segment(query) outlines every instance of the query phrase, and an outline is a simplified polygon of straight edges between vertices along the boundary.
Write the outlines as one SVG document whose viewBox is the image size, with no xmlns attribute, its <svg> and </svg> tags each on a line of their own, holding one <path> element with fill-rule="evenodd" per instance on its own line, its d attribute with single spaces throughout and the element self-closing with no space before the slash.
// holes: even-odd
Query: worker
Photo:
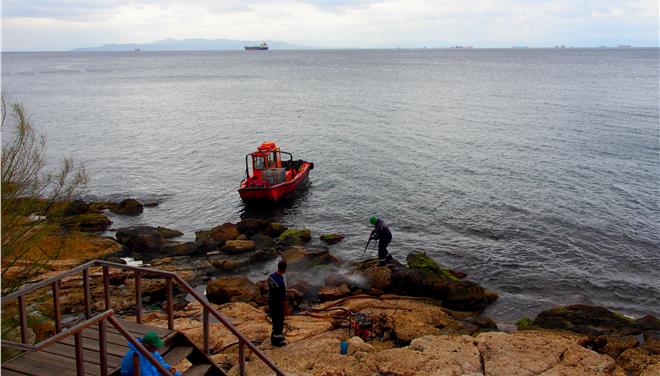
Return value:
<svg viewBox="0 0 660 376">
<path fill-rule="evenodd" d="M 378 257 L 381 263 L 392 259 L 392 256 L 388 253 L 387 248 L 392 239 L 392 234 L 388 227 L 382 219 L 372 216 L 370 219 L 370 223 L 375 226 L 371 233 L 369 240 L 378 240 Z"/>
<path fill-rule="evenodd" d="M 269 305 L 272 322 L 271 345 L 279 347 L 287 345 L 283 334 L 285 305 L 286 301 L 286 288 L 284 278 L 283 276 L 287 268 L 287 264 L 285 260 L 280 260 L 277 267 L 277 271 L 271 274 L 268 279 L 269 293 Z"/>
<path fill-rule="evenodd" d="M 122 361 L 120 374 L 123 376 L 134 376 L 133 361 L 134 354 L 138 354 L 139 374 L 141 376 L 159 376 L 161 375 L 155 365 L 154 365 L 144 356 L 140 352 L 133 344 L 129 342 L 129 349 Z M 163 367 L 170 371 L 171 375 L 177 376 L 181 376 L 179 372 L 166 363 L 158 351 L 158 349 L 163 347 L 164 343 L 157 333 L 150 331 L 143 336 L 145 337 L 137 339 L 153 356 Z"/>
</svg>

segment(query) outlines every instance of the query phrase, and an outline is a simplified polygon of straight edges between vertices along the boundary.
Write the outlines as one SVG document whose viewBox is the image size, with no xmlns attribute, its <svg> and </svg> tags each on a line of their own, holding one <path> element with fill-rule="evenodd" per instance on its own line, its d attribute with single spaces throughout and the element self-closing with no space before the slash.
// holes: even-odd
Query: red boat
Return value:
<svg viewBox="0 0 660 376">
<path fill-rule="evenodd" d="M 276 202 L 293 192 L 298 186 L 308 178 L 309 171 L 315 167 L 313 163 L 300 160 L 294 161 L 291 153 L 284 152 L 273 142 L 265 142 L 254 152 L 246 155 L 246 178 L 242 180 L 238 191 L 243 201 L 248 202 L 258 201 L 263 202 Z M 289 156 L 289 160 L 282 161 L 282 154 Z M 250 175 L 250 165 L 252 169 L 252 175 Z"/>
</svg>

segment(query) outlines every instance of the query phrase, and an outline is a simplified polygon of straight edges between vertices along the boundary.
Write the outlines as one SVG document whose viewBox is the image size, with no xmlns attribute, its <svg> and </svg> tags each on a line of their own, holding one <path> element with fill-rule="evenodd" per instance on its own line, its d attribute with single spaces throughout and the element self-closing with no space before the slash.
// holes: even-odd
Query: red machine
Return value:
<svg viewBox="0 0 660 376">
<path fill-rule="evenodd" d="M 365 340 L 369 339 L 371 334 L 372 324 L 371 322 L 364 313 L 355 313 L 349 319 L 349 337 L 351 337 L 351 327 L 353 330 L 353 335 L 357 336 Z"/>
<path fill-rule="evenodd" d="M 246 178 L 242 180 L 238 191 L 243 201 L 250 202 L 256 201 L 267 202 L 276 202 L 294 191 L 300 183 L 306 180 L 310 170 L 314 168 L 313 163 L 300 160 L 294 161 L 291 153 L 284 152 L 273 142 L 265 142 L 254 152 L 246 155 Z M 289 160 L 282 161 L 282 154 L 289 156 Z M 252 171 L 250 175 L 250 166 Z"/>
</svg>

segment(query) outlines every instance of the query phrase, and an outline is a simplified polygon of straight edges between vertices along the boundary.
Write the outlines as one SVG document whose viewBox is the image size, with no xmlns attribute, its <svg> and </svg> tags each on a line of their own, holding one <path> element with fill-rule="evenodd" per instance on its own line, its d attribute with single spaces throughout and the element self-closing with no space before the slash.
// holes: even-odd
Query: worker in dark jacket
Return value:
<svg viewBox="0 0 660 376">
<path fill-rule="evenodd" d="M 374 229 L 372 231 L 370 235 L 370 240 L 378 240 L 378 257 L 381 261 L 381 262 L 392 259 L 392 256 L 388 254 L 387 247 L 392 239 L 392 234 L 388 227 L 382 219 L 372 216 L 370 219 L 371 224 L 374 225 Z"/>
<path fill-rule="evenodd" d="M 284 278 L 283 276 L 286 271 L 287 267 L 286 261 L 282 260 L 278 262 L 278 270 L 270 275 L 268 279 L 269 293 L 269 305 L 272 322 L 271 345 L 279 347 L 286 345 L 285 339 L 283 335 L 284 317 L 286 298 L 286 288 Z"/>
</svg>

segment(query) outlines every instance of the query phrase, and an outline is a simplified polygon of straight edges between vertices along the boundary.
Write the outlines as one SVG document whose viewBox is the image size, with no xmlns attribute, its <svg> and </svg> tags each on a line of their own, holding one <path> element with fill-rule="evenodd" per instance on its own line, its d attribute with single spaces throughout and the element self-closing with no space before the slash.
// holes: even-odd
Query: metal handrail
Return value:
<svg viewBox="0 0 660 376">
<path fill-rule="evenodd" d="M 144 356 L 157 368 L 162 375 L 166 375 L 171 374 L 140 342 L 133 338 L 130 334 L 115 317 L 114 311 L 110 309 L 76 325 L 51 337 L 47 338 L 36 344 L 31 344 L 17 343 L 12 341 L 2 340 L 2 346 L 27 351 L 39 351 L 67 337 L 74 336 L 76 345 L 76 363 L 77 373 L 81 375 L 84 374 L 84 361 L 82 353 L 81 332 L 93 325 L 99 323 L 100 338 L 105 338 L 105 327 L 102 323 L 107 320 Z M 107 350 L 105 341 L 99 340 L 100 358 L 101 356 L 101 375 L 107 375 Z"/>
<path fill-rule="evenodd" d="M 85 324 L 89 326 L 98 321 L 98 315 L 93 318 L 91 316 L 88 268 L 95 266 L 103 266 L 104 297 L 106 313 L 110 310 L 109 267 L 135 271 L 136 309 L 136 321 L 141 324 L 142 314 L 141 289 L 141 275 L 146 274 L 152 274 L 164 277 L 168 280 L 167 293 L 167 301 L 168 329 L 174 330 L 173 309 L 173 281 L 177 282 L 183 289 L 197 300 L 203 307 L 203 321 L 204 353 L 209 354 L 209 314 L 215 318 L 239 340 L 239 367 L 240 375 L 245 375 L 245 364 L 244 347 L 248 348 L 278 376 L 286 375 L 272 361 L 247 338 L 235 328 L 227 318 L 219 312 L 191 286 L 175 273 L 161 270 L 115 263 L 101 260 L 93 260 L 57 275 L 29 285 L 17 291 L 2 297 L 0 305 L 4 306 L 10 299 L 17 298 L 19 305 L 19 314 L 22 344 L 3 340 L 1 345 L 30 350 L 36 345 L 27 345 L 27 322 L 24 296 L 33 291 L 51 285 L 53 289 L 53 308 L 57 333 L 73 334 L 71 330 Z M 71 328 L 65 332 L 61 332 L 61 314 L 59 304 L 59 282 L 64 278 L 83 271 L 83 280 L 85 315 L 88 320 Z M 114 325 L 114 317 L 112 313 L 107 319 Z M 43 341 L 51 343 L 51 338 Z"/>
</svg>

